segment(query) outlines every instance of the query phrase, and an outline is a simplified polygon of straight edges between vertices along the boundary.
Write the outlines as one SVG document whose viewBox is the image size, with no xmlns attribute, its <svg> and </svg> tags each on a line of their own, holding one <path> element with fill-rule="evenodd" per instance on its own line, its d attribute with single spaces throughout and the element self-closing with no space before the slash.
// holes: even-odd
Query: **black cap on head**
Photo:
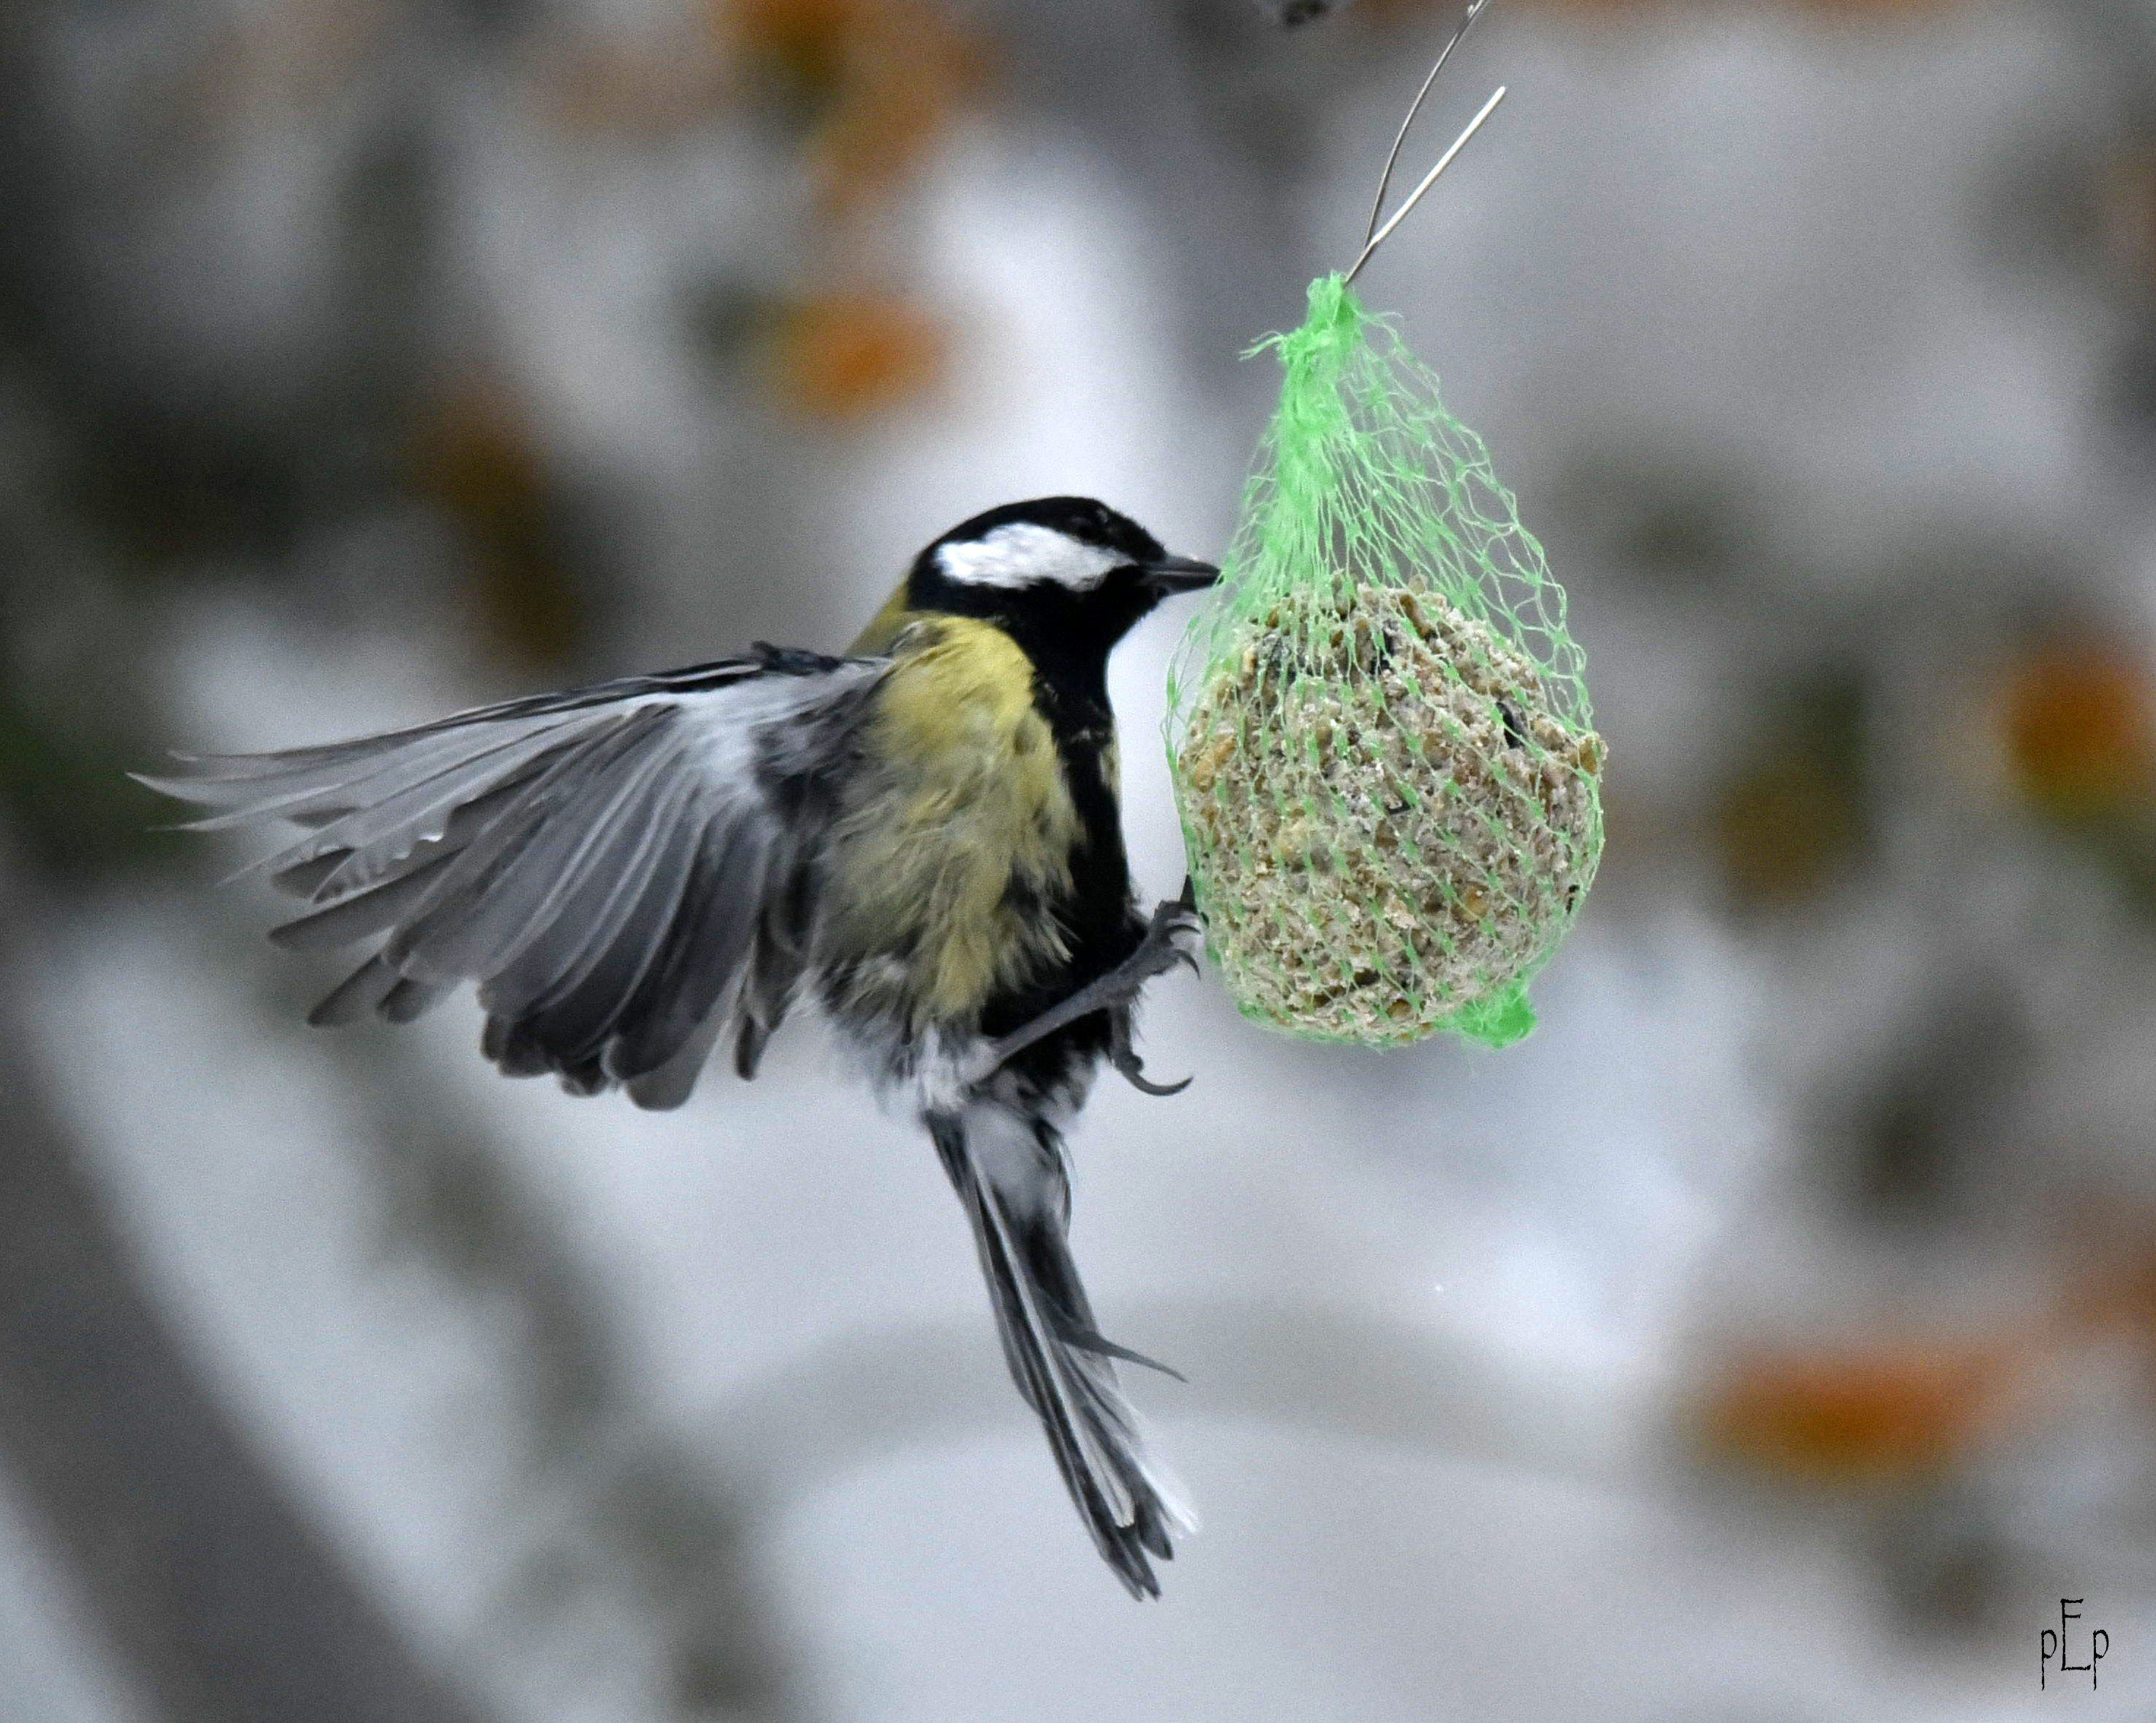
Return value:
<svg viewBox="0 0 2156 1723">
<path fill-rule="evenodd" d="M 1091 498 L 1057 496 L 1009 504 L 973 516 L 939 537 L 917 556 L 908 581 L 907 603 L 913 610 L 976 617 L 996 623 L 1034 654 L 1101 662 L 1116 641 L 1168 594 L 1212 583 L 1218 572 L 1211 564 L 1172 555 L 1138 523 Z"/>
</svg>

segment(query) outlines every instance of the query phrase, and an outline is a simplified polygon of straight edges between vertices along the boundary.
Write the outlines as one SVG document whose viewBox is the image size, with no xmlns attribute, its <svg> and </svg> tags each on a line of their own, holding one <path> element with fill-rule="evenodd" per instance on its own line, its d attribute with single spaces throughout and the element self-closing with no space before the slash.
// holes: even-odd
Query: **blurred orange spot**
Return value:
<svg viewBox="0 0 2156 1723">
<path fill-rule="evenodd" d="M 1920 1484 L 1953 1463 L 1981 1433 L 1998 1404 L 2006 1357 L 1997 1345 L 1942 1346 L 1911 1345 L 1845 1351 L 1761 1351 L 1732 1361 L 1698 1408 L 1699 1431 L 1709 1452 L 1725 1461 L 1788 1479 L 1843 1486 Z"/>
<path fill-rule="evenodd" d="M 809 155 L 826 208 L 841 213 L 892 188 L 915 171 L 982 82 L 987 54 L 980 40 L 941 7 L 917 0 L 714 0 L 713 20 L 722 38 L 742 56 L 747 74 L 803 106 L 810 125 Z"/>
<path fill-rule="evenodd" d="M 1781 905 L 1802 901 L 1828 885 L 1853 851 L 1861 837 L 1861 817 L 1848 787 L 1816 761 L 1794 754 L 1764 763 L 1726 787 L 1714 813 L 1714 835 L 1725 880 L 1738 898 L 1752 905 Z"/>
<path fill-rule="evenodd" d="M 434 400 L 423 418 L 414 447 L 420 485 L 429 498 L 463 520 L 498 527 L 528 510 L 544 485 L 543 469 L 527 412 L 520 398 L 498 377 L 485 372 L 459 377 Z"/>
<path fill-rule="evenodd" d="M 973 79 L 954 59 L 931 54 L 932 64 L 910 69 L 892 66 L 890 74 L 864 81 L 833 113 L 817 140 L 813 154 L 825 201 L 834 209 L 845 210 L 892 190 L 916 171 L 946 133 Z"/>
<path fill-rule="evenodd" d="M 2003 698 L 2003 726 L 2011 771 L 2020 791 L 2045 812 L 2061 816 L 2100 814 L 2143 803 L 2156 784 L 2156 732 L 2147 670 L 2138 661 L 2105 642 L 2085 640 L 2037 648 L 2010 670 Z"/>
<path fill-rule="evenodd" d="M 581 584 L 563 551 L 563 500 L 541 447 L 528 404 L 497 375 L 480 371 L 456 381 L 424 410 L 414 437 L 413 461 L 418 491 L 456 524 L 464 538 L 480 620 L 495 644 L 538 665 L 554 665 L 572 658 L 587 618 Z"/>
<path fill-rule="evenodd" d="M 719 33 L 767 74 L 775 72 L 806 90 L 827 90 L 838 85 L 844 74 L 865 21 L 876 8 L 873 0 L 714 0 L 713 22 Z"/>
<path fill-rule="evenodd" d="M 839 293 L 798 301 L 783 314 L 777 331 L 774 377 L 779 392 L 790 405 L 813 418 L 835 422 L 855 421 L 886 409 L 932 387 L 942 376 L 948 345 L 941 324 L 901 300 L 866 293 Z"/>
</svg>

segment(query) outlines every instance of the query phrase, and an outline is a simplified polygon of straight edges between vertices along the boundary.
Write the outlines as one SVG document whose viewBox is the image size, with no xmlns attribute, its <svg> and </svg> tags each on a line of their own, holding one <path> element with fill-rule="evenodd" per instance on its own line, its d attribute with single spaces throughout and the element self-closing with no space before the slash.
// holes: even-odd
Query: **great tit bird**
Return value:
<svg viewBox="0 0 2156 1723">
<path fill-rule="evenodd" d="M 368 941 L 372 954 L 313 1010 L 312 1023 L 414 1019 L 465 981 L 477 982 L 485 1054 L 507 1075 L 555 1074 L 572 1094 L 623 1088 L 642 1107 L 680 1105 L 720 1042 L 747 1079 L 792 1006 L 815 999 L 885 1097 L 923 1125 L 969 1218 L 1009 1369 L 1101 1554 L 1134 1596 L 1158 1595 L 1152 1564 L 1194 1521 L 1146 1448 L 1115 1364 L 1149 1361 L 1100 1336 L 1068 1246 L 1070 1175 L 1063 1134 L 1105 1058 L 1148 1090 L 1129 1043 L 1130 1008 L 1144 982 L 1188 956 L 1188 900 L 1138 913 L 1120 825 L 1118 756 L 1105 677 L 1111 649 L 1167 596 L 1210 584 L 1213 565 L 1172 555 L 1133 520 L 1088 498 L 1057 497 L 1005 505 L 964 521 L 921 550 L 886 606 L 844 657 L 758 645 L 745 656 L 485 707 L 410 729 L 280 753 L 189 759 L 151 787 L 211 810 L 198 829 L 282 819 L 305 835 L 257 865 L 307 909 L 270 936 L 301 951 Z"/>
</svg>

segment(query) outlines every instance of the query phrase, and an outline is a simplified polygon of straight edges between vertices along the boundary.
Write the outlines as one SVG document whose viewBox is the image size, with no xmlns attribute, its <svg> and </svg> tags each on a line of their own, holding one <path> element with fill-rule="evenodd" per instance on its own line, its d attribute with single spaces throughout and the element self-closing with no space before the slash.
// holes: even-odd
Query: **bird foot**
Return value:
<svg viewBox="0 0 2156 1723">
<path fill-rule="evenodd" d="M 1121 964 L 986 1049 L 968 1075 L 969 1086 L 978 1086 L 1023 1049 L 1095 1012 L 1106 1011 L 1111 1014 L 1110 1058 L 1116 1070 L 1142 1092 L 1160 1095 L 1175 1095 L 1188 1086 L 1190 1078 L 1172 1085 L 1159 1085 L 1147 1078 L 1131 1041 L 1132 1008 L 1146 983 L 1184 963 L 1196 974 L 1200 967 L 1188 942 L 1201 932 L 1192 883 L 1187 879 L 1181 896 L 1157 905 L 1137 949 Z"/>
</svg>

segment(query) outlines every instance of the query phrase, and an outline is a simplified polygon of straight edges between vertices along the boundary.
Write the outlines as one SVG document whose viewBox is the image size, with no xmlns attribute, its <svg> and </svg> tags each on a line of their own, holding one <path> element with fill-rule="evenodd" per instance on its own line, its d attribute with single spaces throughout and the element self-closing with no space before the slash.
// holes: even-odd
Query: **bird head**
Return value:
<svg viewBox="0 0 2156 1723">
<path fill-rule="evenodd" d="M 1219 572 L 1213 564 L 1168 553 L 1158 541 L 1128 517 L 1090 498 L 1054 497 L 1007 505 L 973 517 L 947 532 L 921 551 L 911 568 L 904 596 L 911 611 L 974 617 L 998 625 L 1034 654 L 1101 657 L 1164 597 L 1212 585 Z"/>
</svg>

